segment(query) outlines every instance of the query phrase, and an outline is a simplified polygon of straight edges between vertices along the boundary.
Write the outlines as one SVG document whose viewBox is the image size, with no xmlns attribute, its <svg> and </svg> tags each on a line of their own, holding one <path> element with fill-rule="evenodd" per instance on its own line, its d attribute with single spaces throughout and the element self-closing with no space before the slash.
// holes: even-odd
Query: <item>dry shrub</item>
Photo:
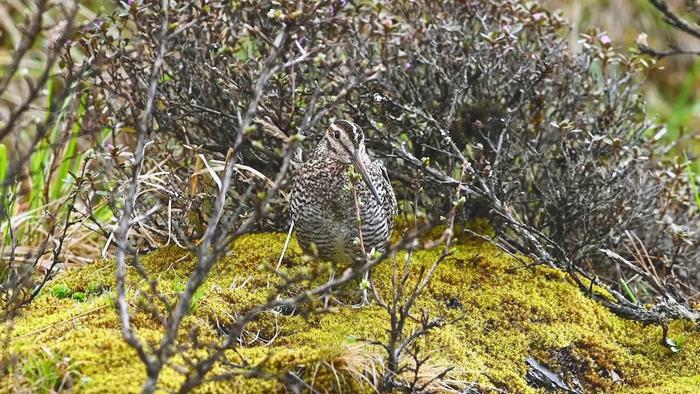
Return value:
<svg viewBox="0 0 700 394">
<path fill-rule="evenodd" d="M 585 291 L 597 274 L 613 291 L 616 301 L 600 300 L 621 316 L 663 324 L 666 317 L 697 318 L 684 297 L 695 295 L 698 271 L 697 207 L 693 200 L 684 162 L 667 164 L 650 124 L 645 119 L 644 104 L 634 82 L 650 68 L 648 58 L 618 54 L 600 34 L 583 35 L 581 53 L 569 53 L 565 43 L 566 26 L 557 16 L 526 0 L 441 2 L 427 1 L 370 2 L 364 1 L 287 2 L 281 1 L 136 2 L 80 32 L 73 42 L 87 54 L 79 67 L 90 67 L 81 93 L 86 99 L 82 132 L 96 134 L 97 159 L 90 165 L 80 197 L 82 205 L 89 208 L 105 201 L 119 219 L 118 229 L 102 227 L 97 216 L 87 214 L 106 235 L 116 234 L 119 307 L 125 338 L 148 367 L 147 392 L 155 389 L 159 372 L 173 355 L 182 319 L 193 296 L 227 243 L 243 232 L 287 228 L 286 197 L 292 153 L 301 144 L 293 159 L 301 161 L 333 118 L 351 118 L 365 129 L 372 153 L 384 160 L 405 211 L 436 219 L 454 209 L 462 224 L 479 215 L 494 223 L 496 243 L 506 250 L 567 271 Z M 140 271 L 137 252 L 172 241 L 198 250 L 197 266 L 174 308 L 167 308 L 166 337 L 156 349 L 141 345 L 130 331 L 124 286 L 125 254 L 135 257 L 131 264 Z M 221 356 L 218 350 L 192 367 L 182 391 L 198 386 Z M 637 298 L 649 301 L 661 300 L 651 311 L 641 306 Z M 235 334 L 229 334 L 221 347 L 235 346 Z M 245 329 L 246 316 L 231 333 Z M 251 309 L 257 313 L 275 302 Z M 225 204 L 219 190 L 229 191 Z M 159 302 L 156 289 L 149 300 Z"/>
<path fill-rule="evenodd" d="M 448 211 L 452 187 L 431 175 L 428 167 L 454 177 L 462 166 L 462 156 L 469 160 L 495 196 L 524 223 L 551 243 L 549 252 L 557 258 L 567 257 L 575 266 L 597 270 L 615 287 L 625 277 L 600 249 L 614 250 L 663 281 L 681 281 L 692 296 L 697 280 L 697 235 L 693 225 L 697 212 L 686 178 L 685 163 L 665 164 L 644 113 L 644 104 L 635 81 L 648 70 L 648 58 L 619 54 L 596 34 L 583 35 L 581 53 L 568 53 L 565 41 L 566 26 L 557 16 L 526 1 L 445 3 L 399 2 L 388 4 L 333 2 L 312 4 L 243 2 L 231 7 L 216 3 L 183 3 L 170 10 L 167 49 L 153 115 L 156 124 L 149 134 L 159 142 L 148 150 L 169 150 L 168 135 L 182 142 L 175 165 L 166 167 L 172 172 L 206 169 L 197 153 L 225 155 L 229 147 L 241 143 L 234 153 L 243 167 L 231 190 L 234 196 L 264 193 L 281 166 L 285 143 L 295 134 L 305 135 L 304 150 L 308 152 L 332 117 L 350 117 L 365 128 L 372 153 L 384 159 L 406 208 L 414 202 L 412 190 L 421 185 L 419 204 L 427 215 L 438 216 Z M 156 59 L 162 13 L 157 4 L 133 5 L 128 11 L 104 21 L 105 27 L 85 41 L 96 69 L 90 82 L 92 113 L 100 117 L 95 127 L 108 128 L 118 134 L 136 129 L 149 92 L 149 71 Z M 185 237 L 185 229 L 202 228 L 201 215 L 191 215 L 192 207 L 210 207 L 212 193 L 197 192 L 196 177 L 183 176 L 167 182 L 171 191 L 152 198 L 182 214 L 171 223 Z M 483 193 L 473 193 L 461 216 L 486 215 L 494 222 L 502 244 L 512 250 L 532 255 L 528 242 L 503 222 Z M 274 208 L 255 229 L 286 229 L 285 195 L 272 201 Z M 236 133 L 249 103 L 259 95 L 260 104 L 255 111 L 256 122 L 240 135 Z M 262 91 L 253 84 L 266 66 L 274 70 Z M 240 220 L 257 207 L 238 205 L 235 197 L 227 210 L 241 211 Z M 635 284 L 637 295 L 655 294 L 654 286 Z M 163 229 L 168 221 L 156 213 L 153 226 Z M 411 162 L 401 150 L 422 161 L 421 166 Z M 191 160 L 180 160 L 186 150 Z"/>
</svg>

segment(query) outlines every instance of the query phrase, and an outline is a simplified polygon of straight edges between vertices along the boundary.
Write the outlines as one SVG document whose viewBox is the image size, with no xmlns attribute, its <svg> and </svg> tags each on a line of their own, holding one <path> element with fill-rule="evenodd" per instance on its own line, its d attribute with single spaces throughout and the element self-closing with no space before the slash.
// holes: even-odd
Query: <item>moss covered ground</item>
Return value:
<svg viewBox="0 0 700 394">
<path fill-rule="evenodd" d="M 522 268 L 520 263 L 489 244 L 458 233 L 454 251 L 436 271 L 433 280 L 415 308 L 417 314 L 424 310 L 433 317 L 444 316 L 446 323 L 421 340 L 422 351 L 430 356 L 425 374 L 453 365 L 449 379 L 477 382 L 482 390 L 498 389 L 519 393 L 539 392 L 526 383 L 526 357 L 533 357 L 570 381 L 578 380 L 586 392 L 700 393 L 700 334 L 689 322 L 670 322 L 670 336 L 680 344 L 680 351 L 674 353 L 661 343 L 661 329 L 620 319 L 582 294 L 561 272 L 546 267 Z M 52 281 L 14 324 L 10 346 L 6 351 L 16 356 L 18 363 L 0 386 L 0 390 L 43 387 L 35 381 L 48 373 L 41 369 L 68 371 L 77 392 L 97 393 L 137 392 L 146 375 L 134 352 L 122 341 L 113 299 L 113 261 L 104 260 L 64 273 Z M 381 341 L 387 336 L 388 314 L 375 304 L 361 308 L 341 307 L 324 314 L 304 314 L 304 310 L 262 313 L 250 326 L 236 355 L 254 364 L 264 361 L 261 370 L 271 378 L 292 370 L 318 391 L 347 392 L 369 391 L 383 364 L 382 348 L 368 344 L 364 339 Z M 192 314 L 185 322 L 186 329 L 195 328 L 200 340 L 218 340 L 221 330 L 239 313 L 274 294 L 274 277 L 260 267 L 275 265 L 286 235 L 269 233 L 246 236 L 238 240 L 231 254 L 217 263 L 203 289 L 194 297 Z M 173 296 L 182 290 L 195 258 L 172 246 L 152 253 L 142 259 L 143 265 L 158 278 L 161 292 Z M 201 392 L 267 392 L 284 390 L 278 379 L 238 377 L 205 385 Z M 133 322 L 140 338 L 155 341 L 160 337 L 159 322 L 145 313 L 136 313 Z M 374 282 L 384 300 L 389 295 L 393 263 L 385 260 L 373 270 Z M 282 267 L 289 272 L 311 269 L 293 240 Z M 434 261 L 440 250 L 415 252 L 410 269 L 417 272 Z M 161 389 L 174 389 L 183 377 L 170 366 L 161 375 Z M 132 305 L 140 303 L 137 290 L 148 286 L 133 272 L 129 272 Z M 51 365 L 63 363 L 63 369 Z"/>
</svg>

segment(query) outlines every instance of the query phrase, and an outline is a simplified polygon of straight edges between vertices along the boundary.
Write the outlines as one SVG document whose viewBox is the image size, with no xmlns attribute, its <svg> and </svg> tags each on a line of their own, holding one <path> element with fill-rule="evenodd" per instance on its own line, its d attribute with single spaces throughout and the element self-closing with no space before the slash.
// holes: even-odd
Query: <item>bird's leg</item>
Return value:
<svg viewBox="0 0 700 394">
<path fill-rule="evenodd" d="M 329 305 L 330 300 L 332 296 L 332 288 L 330 288 L 324 293 L 323 297 L 324 301 L 324 309 L 327 309 Z M 328 284 L 329 283 L 330 283 L 334 280 L 335 274 L 335 267 L 331 267 Z"/>
</svg>

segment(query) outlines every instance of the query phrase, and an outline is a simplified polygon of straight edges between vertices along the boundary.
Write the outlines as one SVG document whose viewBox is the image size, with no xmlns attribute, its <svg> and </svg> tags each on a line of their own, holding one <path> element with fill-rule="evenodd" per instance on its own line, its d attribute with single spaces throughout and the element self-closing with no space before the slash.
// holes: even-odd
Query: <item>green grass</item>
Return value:
<svg viewBox="0 0 700 394">
<path fill-rule="evenodd" d="M 85 97 L 82 98 L 75 121 L 71 127 L 67 141 L 63 140 L 66 136 L 62 135 L 65 131 L 61 126 L 73 103 L 74 97 L 64 101 L 51 131 L 46 137 L 39 142 L 35 151 L 29 159 L 29 166 L 32 184 L 29 200 L 30 204 L 30 210 L 42 207 L 53 201 L 59 200 L 70 194 L 74 176 L 78 171 L 82 163 L 82 155 L 77 153 L 78 138 L 85 110 Z M 48 91 L 45 118 L 51 117 L 51 111 L 55 110 L 53 101 L 54 89 L 54 79 L 48 81 Z"/>
<path fill-rule="evenodd" d="M 658 123 L 666 125 L 667 132 L 664 136 L 665 143 L 673 143 L 689 133 L 697 132 L 697 127 L 700 127 L 700 96 L 697 91 L 697 87 L 700 83 L 700 58 L 697 58 L 689 69 L 678 89 L 675 96 L 669 95 L 668 100 L 670 108 L 665 115 L 659 114 Z M 700 161 L 697 154 L 688 155 L 686 151 L 695 152 L 700 151 L 700 144 L 695 140 L 691 139 L 678 145 L 678 149 L 671 153 L 681 155 L 685 158 L 688 182 L 693 194 L 696 206 L 700 209 L 700 192 L 698 188 L 696 177 L 700 168 Z M 654 112 L 654 108 L 649 108 Z"/>
<path fill-rule="evenodd" d="M 78 369 L 76 365 L 72 363 L 70 358 L 64 357 L 53 352 L 47 348 L 43 348 L 41 352 L 25 361 L 14 374 L 21 388 L 30 390 L 27 392 L 47 394 L 61 392 L 72 392 L 72 389 L 83 383 Z"/>
<path fill-rule="evenodd" d="M 0 212 L 0 234 L 2 242 L 0 246 L 0 256 L 4 256 L 7 245 L 10 245 L 11 239 L 10 226 L 6 225 L 7 221 L 6 218 L 10 216 L 12 211 L 12 202 L 8 197 L 10 193 L 14 194 L 16 187 L 9 183 L 5 185 L 9 163 L 6 145 L 0 143 L 0 204 L 2 207 L 2 212 Z M 7 278 L 8 272 L 7 268 L 4 264 L 0 264 L 0 282 L 4 282 Z"/>
<path fill-rule="evenodd" d="M 621 286 L 624 291 L 625 295 L 627 296 L 630 301 L 636 305 L 640 304 L 639 303 L 638 299 L 627 283 L 624 279 L 620 278 L 620 282 Z"/>
<path fill-rule="evenodd" d="M 4 144 L 0 143 L 0 180 L 4 181 L 6 178 L 8 166 L 9 160 L 8 162 L 7 150 L 6 146 Z"/>
<path fill-rule="evenodd" d="M 696 180 L 696 173 L 694 169 L 694 163 L 687 163 L 687 173 L 689 184 L 693 193 L 694 199 L 697 207 L 700 209 L 700 192 L 699 192 Z M 686 163 L 688 160 L 686 154 Z"/>
<path fill-rule="evenodd" d="M 686 131 L 687 124 L 690 124 L 693 117 L 700 113 L 700 101 L 695 96 L 698 84 L 700 84 L 700 57 L 692 65 L 680 86 L 677 94 L 671 103 L 671 109 L 667 124 L 668 131 L 667 138 L 674 140 L 678 139 L 681 134 Z"/>
<path fill-rule="evenodd" d="M 79 166 L 82 162 L 82 158 L 80 154 L 76 154 L 78 132 L 77 130 L 73 130 L 63 155 L 63 159 L 60 164 L 56 173 L 56 180 L 51 187 L 50 196 L 51 200 L 56 200 L 67 194 L 70 189 L 75 174 L 79 170 Z"/>
<path fill-rule="evenodd" d="M 26 164 L 29 174 L 30 188 L 23 188 L 29 192 L 25 195 L 17 195 L 18 185 L 11 185 L 15 201 L 6 200 L 7 213 L 13 220 L 15 242 L 19 245 L 31 247 L 43 241 L 45 233 L 36 229 L 44 229 L 48 231 L 56 220 L 61 221 L 72 211 L 67 202 L 75 190 L 75 181 L 84 164 L 86 155 L 79 150 L 79 139 L 86 109 L 87 95 L 73 95 L 62 101 L 58 109 L 55 100 L 57 81 L 50 79 L 47 86 L 44 117 L 47 122 L 52 115 L 56 118 L 50 120 L 52 126 L 45 137 L 38 142 L 35 149 L 30 155 Z M 111 210 L 102 203 L 92 216 L 105 223 L 113 218 Z M 9 158 L 3 145 L 0 149 L 0 173 L 3 179 L 7 177 Z M 8 222 L 0 223 L 0 230 L 3 235 L 4 245 L 9 244 L 9 229 Z M 67 120 L 73 123 L 66 125 Z"/>
</svg>

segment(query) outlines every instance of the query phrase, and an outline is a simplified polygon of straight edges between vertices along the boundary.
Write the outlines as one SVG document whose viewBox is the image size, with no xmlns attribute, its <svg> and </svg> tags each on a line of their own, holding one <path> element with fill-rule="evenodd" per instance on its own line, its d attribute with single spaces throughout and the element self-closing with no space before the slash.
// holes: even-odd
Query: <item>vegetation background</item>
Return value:
<svg viewBox="0 0 700 394">
<path fill-rule="evenodd" d="M 662 47 L 670 43 L 681 44 L 696 51 L 700 49 L 700 43 L 688 35 L 670 27 L 663 20 L 663 16 L 646 0 L 586 0 L 582 1 L 546 0 L 545 4 L 553 9 L 559 9 L 570 22 L 573 30 L 570 41 L 571 48 L 575 48 L 579 45 L 576 39 L 579 33 L 597 29 L 610 35 L 614 45 L 623 48 L 634 48 L 639 37 L 644 32 L 647 36 L 649 45 L 653 47 Z M 696 56 L 679 56 L 662 59 L 659 64 L 660 68 L 652 72 L 644 86 L 650 116 L 654 117 L 658 123 L 668 125 L 667 139 L 671 140 L 690 135 L 689 139 L 697 141 L 700 128 L 700 58 Z M 683 0 L 674 0 L 667 3 L 675 9 L 681 9 L 687 2 Z M 694 153 L 700 152 L 697 142 L 682 145 Z"/>
<path fill-rule="evenodd" d="M 72 216 L 78 196 L 75 188 L 82 182 L 124 183 L 126 178 L 107 180 L 84 178 L 85 148 L 91 143 L 80 138 L 80 129 L 95 126 L 89 122 L 96 114 L 85 116 L 84 97 L 67 99 L 61 95 L 70 90 L 50 77 L 44 88 L 35 92 L 31 81 L 40 80 L 55 67 L 65 67 L 61 62 L 47 68 L 46 52 L 59 38 L 49 28 L 28 49 L 28 55 L 23 58 L 17 78 L 10 79 L 0 98 L 0 119 L 8 117 L 11 108 L 23 105 L 27 97 L 32 97 L 22 120 L 27 126 L 39 125 L 43 122 L 68 127 L 64 130 L 57 126 L 39 139 L 34 127 L 17 128 L 23 132 L 7 134 L 0 145 L 0 179 L 4 179 L 17 157 L 33 150 L 17 185 L 8 185 L 13 195 L 22 197 L 3 204 L 15 226 L 14 231 L 5 225 L 1 227 L 3 240 L 0 255 L 32 270 L 35 266 L 33 258 L 38 256 L 38 266 L 43 270 L 43 282 L 59 269 L 82 265 L 103 256 L 112 257 L 118 240 L 112 239 L 99 223 L 117 224 L 114 202 L 104 189 L 97 188 L 103 195 L 96 199 L 100 203 L 90 207 L 90 215 Z M 695 161 L 700 151 L 698 144 L 700 125 L 700 61 L 697 56 L 676 56 L 662 59 L 642 84 L 649 107 L 648 116 L 658 124 L 657 133 L 674 148 L 666 154 L 669 159 L 678 163 L 672 176 L 688 178 L 693 186 L 694 172 L 686 173 L 686 160 Z M 652 47 L 663 48 L 674 42 L 691 49 L 699 43 L 668 27 L 659 14 L 648 2 L 615 0 L 606 1 L 572 2 L 551 0 L 546 4 L 549 9 L 561 9 L 561 15 L 570 21 L 572 34 L 568 44 L 574 51 L 591 44 L 605 53 L 608 44 L 624 53 L 640 42 L 648 42 Z M 29 2 L 10 0 L 0 3 L 0 71 L 13 68 L 11 50 L 21 45 L 22 33 L 29 28 L 22 25 L 26 15 L 45 5 L 43 1 Z M 640 282 L 659 279 L 651 274 L 640 280 L 640 274 L 616 284 L 641 315 L 640 321 L 659 323 L 664 326 L 663 338 L 669 348 L 677 349 L 677 343 L 667 337 L 667 328 L 652 311 L 647 319 L 642 311 L 644 301 L 653 299 L 657 291 L 669 297 L 664 291 Z M 99 30 L 101 25 L 94 22 L 98 16 L 111 13 L 118 5 L 110 2 L 89 1 L 79 4 L 76 15 L 80 29 Z M 226 161 L 204 160 L 194 160 L 197 167 L 190 186 L 192 190 L 216 185 L 196 181 L 208 172 L 214 178 L 226 165 Z M 169 235 L 148 223 L 139 229 L 136 255 L 160 245 L 157 238 Z M 107 145 L 104 154 L 115 161 L 118 175 L 122 164 L 134 159 L 125 151 L 119 151 L 116 142 Z M 47 26 L 56 25 L 55 33 L 60 31 L 61 14 L 68 11 L 59 5 L 42 15 Z M 161 159 L 171 168 L 179 169 L 173 158 L 182 148 L 172 147 L 174 154 L 147 158 L 151 171 L 156 171 Z M 51 290 L 56 297 L 72 297 L 83 302 L 87 293 L 54 286 Z M 121 127 L 119 143 L 136 145 L 138 131 L 132 127 Z M 75 117 L 49 122 L 57 107 L 75 105 L 76 111 L 65 111 Z M 691 249 L 684 243 L 693 236 L 674 231 L 672 243 L 678 251 Z M 187 217 L 194 234 L 206 227 L 203 217 Z M 12 282 L 15 272 L 0 264 L 0 278 L 6 283 Z M 196 305 L 203 293 L 192 292 L 184 305 Z M 425 316 L 423 331 L 439 324 Z M 176 294 L 185 293 L 183 283 L 176 283 L 171 290 Z M 260 127 L 273 136 L 277 131 L 263 123 Z M 569 131 L 574 127 L 563 123 L 553 127 Z M 444 202 L 459 207 L 460 199 L 452 200 L 448 197 Z M 83 55 L 79 49 L 71 52 L 77 61 Z M 201 206 L 213 207 L 214 201 L 205 199 Z M 185 146 L 185 150 L 191 150 L 193 158 L 199 152 L 191 146 Z M 156 185 L 162 173 L 153 172 L 153 180 Z M 35 284 L 29 282 L 24 289 L 32 293 Z M 477 169 L 485 174 L 491 171 L 487 165 Z M 156 110 L 164 110 L 162 102 L 155 101 Z M 643 252 L 632 253 L 645 263 Z M 668 2 L 677 7 L 685 5 L 683 1 Z M 697 298 L 696 289 L 688 288 L 688 293 Z M 259 200 L 267 201 L 267 195 L 258 193 Z M 242 48 L 245 56 L 254 49 Z M 606 298 L 599 294 L 590 294 L 599 297 L 604 304 Z M 325 58 L 319 58 L 315 65 L 323 64 Z M 397 299 L 392 313 L 397 313 L 396 304 L 402 300 Z M 156 192 L 166 189 L 155 185 Z M 700 207 L 700 200 L 696 191 L 695 198 Z M 674 276 L 672 262 L 669 276 Z M 142 359 L 147 365 L 149 359 L 145 355 Z M 458 176 L 459 172 L 451 171 L 451 176 Z M 163 310 L 150 310 L 156 315 Z M 253 179 L 249 191 L 256 186 Z M 422 162 L 427 168 L 430 160 Z M 179 93 L 168 90 L 167 94 Z M 34 298 L 33 292 L 27 302 Z M 6 300 L 4 306 L 12 304 Z M 626 95 L 620 101 L 628 100 Z M 614 259 L 620 256 L 608 255 Z M 17 239 L 23 240 L 18 246 Z M 535 213 L 532 217 L 541 218 Z"/>
<path fill-rule="evenodd" d="M 589 0 L 579 1 L 548 0 L 541 2 L 551 10 L 557 10 L 570 24 L 571 31 L 569 44 L 573 51 L 581 47 L 580 34 L 607 34 L 612 41 L 612 45 L 621 51 L 632 50 L 643 33 L 652 47 L 664 47 L 670 44 L 681 44 L 689 49 L 700 50 L 700 42 L 666 24 L 661 14 L 646 0 Z M 695 163 L 700 151 L 700 56 L 672 56 L 660 60 L 658 66 L 648 74 L 648 79 L 642 83 L 648 108 L 648 116 L 666 129 L 663 139 L 677 144 L 673 154 L 680 158 L 686 157 Z M 42 217 L 43 210 L 70 192 L 68 171 L 79 171 L 79 143 L 75 138 L 59 142 L 63 147 L 52 153 L 47 143 L 33 155 L 29 161 L 18 194 L 29 194 L 28 203 L 14 206 L 14 214 L 21 215 L 25 227 L 41 231 L 46 224 Z M 36 9 L 34 1 L 8 0 L 0 3 L 0 72 L 10 65 L 12 51 L 19 43 L 28 11 Z M 95 233 L 87 233 L 76 237 L 66 246 L 68 265 L 88 261 L 101 254 L 101 247 Z M 0 176 L 10 161 L 33 144 L 33 134 L 28 131 L 20 134 L 12 133 L 1 140 L 0 150 Z M 52 38 L 47 34 L 30 49 L 30 55 L 25 57 L 20 65 L 22 75 L 40 76 L 45 63 L 45 47 Z M 0 117 L 8 116 L 8 105 L 18 105 L 27 97 L 29 86 L 20 78 L 14 78 L 0 98 Z M 79 1 L 78 23 L 87 23 L 99 16 L 111 13 L 118 4 L 114 1 Z M 32 102 L 31 111 L 35 117 L 45 116 L 47 107 L 51 104 L 51 91 L 42 91 L 39 99 Z M 43 170 L 50 163 L 60 163 L 62 167 L 54 177 Z M 54 25 L 61 19 L 56 11 L 46 15 L 45 25 Z M 46 182 L 51 182 L 49 199 L 40 198 Z M 672 7 L 681 8 L 686 2 L 682 0 L 668 1 Z M 35 243 L 41 242 L 41 237 L 35 237 Z M 25 244 L 19 249 L 20 255 L 23 247 L 33 247 Z M 692 167 L 698 170 L 698 162 Z"/>
</svg>

